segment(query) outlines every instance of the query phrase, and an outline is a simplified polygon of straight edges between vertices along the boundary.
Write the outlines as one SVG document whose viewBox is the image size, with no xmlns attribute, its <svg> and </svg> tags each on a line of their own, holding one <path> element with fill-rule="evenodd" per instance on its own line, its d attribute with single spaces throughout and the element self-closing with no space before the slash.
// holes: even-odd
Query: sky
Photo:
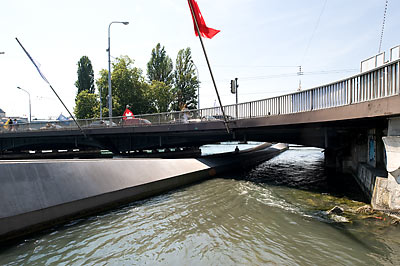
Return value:
<svg viewBox="0 0 400 266">
<path fill-rule="evenodd" d="M 29 116 L 28 94 L 16 87 L 20 87 L 30 93 L 33 118 L 43 119 L 54 118 L 67 112 L 46 83 L 42 79 L 15 39 L 16 37 L 40 66 L 43 73 L 71 111 L 74 106 L 77 89 L 74 84 L 77 79 L 77 63 L 82 56 L 89 56 L 97 79 L 101 69 L 107 69 L 108 25 L 113 21 L 128 21 L 129 25 L 111 24 L 111 58 L 127 55 L 135 61 L 135 66 L 142 69 L 144 75 L 153 48 L 160 42 L 174 63 L 179 50 L 190 47 L 200 80 L 200 108 L 213 107 L 217 98 L 199 40 L 195 35 L 187 0 L 116 0 L 112 1 L 94 0 L 1 0 L 0 19 L 0 53 L 0 89 L 0 108 L 4 110 L 7 116 Z M 358 74 L 360 67 L 360 62 L 378 53 L 386 0 L 273 0 L 196 0 L 207 25 L 221 31 L 212 39 L 203 39 L 223 105 L 235 103 L 235 95 L 230 93 L 230 79 L 238 78 L 238 102 L 246 102 L 296 92 L 301 79 L 301 89 L 308 89 Z M 387 10 L 381 50 L 387 53 L 390 48 L 400 44 L 400 1 L 389 0 Z M 299 67 L 302 66 L 303 75 L 298 77 Z"/>
</svg>

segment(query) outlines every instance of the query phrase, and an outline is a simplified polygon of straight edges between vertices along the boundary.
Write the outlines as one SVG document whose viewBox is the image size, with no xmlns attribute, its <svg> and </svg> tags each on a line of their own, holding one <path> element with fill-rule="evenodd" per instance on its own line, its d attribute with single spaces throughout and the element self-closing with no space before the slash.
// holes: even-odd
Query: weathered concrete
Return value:
<svg viewBox="0 0 400 266">
<path fill-rule="evenodd" d="M 388 136 L 382 138 L 385 146 L 386 156 L 386 169 L 388 174 L 387 179 L 379 179 L 377 180 L 372 200 L 372 206 L 376 209 L 382 210 L 395 211 L 400 212 L 400 118 L 396 117 L 389 120 L 388 132 Z"/>
<path fill-rule="evenodd" d="M 357 172 L 355 176 L 357 182 L 363 191 L 364 193 L 369 199 L 373 198 L 374 190 L 377 181 L 376 180 L 380 178 L 381 179 L 387 179 L 387 172 L 381 169 L 377 169 L 365 163 L 359 163 L 358 166 Z"/>
<path fill-rule="evenodd" d="M 233 170 L 246 166 L 250 166 L 271 158 L 287 149 L 287 145 L 279 144 L 271 147 L 264 146 L 257 149 L 224 155 L 212 156 L 199 159 L 118 159 L 62 160 L 18 161 L 6 161 L 0 162 L 0 241 L 5 240 L 44 228 L 54 224 L 87 214 L 125 202 L 141 199 L 198 181 L 212 177 L 225 171 Z"/>
</svg>

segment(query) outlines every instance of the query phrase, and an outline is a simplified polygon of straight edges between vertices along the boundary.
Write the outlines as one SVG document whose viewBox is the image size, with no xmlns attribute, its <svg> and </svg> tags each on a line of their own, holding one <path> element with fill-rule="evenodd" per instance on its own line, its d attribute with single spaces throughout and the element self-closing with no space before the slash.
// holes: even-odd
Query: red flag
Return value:
<svg viewBox="0 0 400 266">
<path fill-rule="evenodd" d="M 193 9 L 193 13 L 192 14 L 192 10 L 191 12 L 194 25 L 194 28 L 196 36 L 198 36 L 198 32 L 197 32 L 195 20 L 196 20 L 199 28 L 200 33 L 202 37 L 206 37 L 210 39 L 214 37 L 216 34 L 220 32 L 220 30 L 218 30 L 211 28 L 207 27 L 203 17 L 198 6 L 197 2 L 194 0 L 188 0 L 189 8 L 191 5 Z M 195 17 L 192 16 L 194 12 Z"/>
<path fill-rule="evenodd" d="M 126 109 L 123 114 L 123 120 L 131 119 L 135 117 L 134 116 L 132 112 L 127 108 Z"/>
</svg>

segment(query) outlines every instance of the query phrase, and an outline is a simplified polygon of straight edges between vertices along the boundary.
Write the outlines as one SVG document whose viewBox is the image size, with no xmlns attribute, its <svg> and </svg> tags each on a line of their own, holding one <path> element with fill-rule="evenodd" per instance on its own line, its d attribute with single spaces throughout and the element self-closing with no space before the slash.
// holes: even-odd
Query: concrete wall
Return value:
<svg viewBox="0 0 400 266">
<path fill-rule="evenodd" d="M 336 158 L 341 162 L 336 164 L 336 168 L 344 172 L 352 173 L 360 186 L 370 200 L 373 208 L 379 210 L 385 210 L 393 212 L 400 212 L 400 117 L 395 117 L 388 120 L 388 128 L 372 128 L 365 132 L 353 137 L 346 156 L 341 157 L 335 154 Z M 331 157 L 330 161 L 334 161 Z"/>
<path fill-rule="evenodd" d="M 207 179 L 225 171 L 232 170 L 245 166 L 250 166 L 273 157 L 286 149 L 287 145 L 277 145 L 269 148 L 236 154 L 198 159 L 109 159 L 87 160 L 55 160 L 21 161 L 0 161 L 0 241 L 16 237 L 76 217 L 84 215 L 125 202 L 141 199 L 201 180 Z"/>
<path fill-rule="evenodd" d="M 385 210 L 396 211 L 400 213 L 400 117 L 390 118 L 388 125 L 388 132 L 387 136 L 382 138 L 385 148 L 385 153 L 386 161 L 385 159 L 387 173 L 388 173 L 387 179 L 378 180 L 377 184 L 375 187 L 374 195 L 372 199 L 372 206 L 376 209 Z"/>
</svg>

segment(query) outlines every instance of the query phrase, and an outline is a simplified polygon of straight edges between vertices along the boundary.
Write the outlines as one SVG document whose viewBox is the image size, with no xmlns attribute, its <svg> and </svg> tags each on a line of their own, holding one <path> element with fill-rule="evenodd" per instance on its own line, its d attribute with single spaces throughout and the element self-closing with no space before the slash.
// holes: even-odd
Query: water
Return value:
<svg viewBox="0 0 400 266">
<path fill-rule="evenodd" d="M 384 216 L 355 214 L 352 210 L 364 205 L 361 194 L 353 181 L 346 176 L 328 175 L 323 168 L 323 154 L 320 149 L 292 148 L 281 155 L 246 172 L 223 176 L 142 201 L 136 202 L 96 216 L 71 222 L 63 226 L 57 227 L 0 250 L 0 265 L 369 265 L 398 265 L 400 258 L 400 228 L 390 224 L 389 218 Z M 335 217 L 327 215 L 325 211 L 336 205 L 343 207 L 346 212 L 339 217 L 349 219 L 346 223 L 335 221 Z M 210 152 L 216 147 L 206 146 L 203 151 Z M 220 149 L 234 149 L 235 145 L 228 145 Z"/>
</svg>

